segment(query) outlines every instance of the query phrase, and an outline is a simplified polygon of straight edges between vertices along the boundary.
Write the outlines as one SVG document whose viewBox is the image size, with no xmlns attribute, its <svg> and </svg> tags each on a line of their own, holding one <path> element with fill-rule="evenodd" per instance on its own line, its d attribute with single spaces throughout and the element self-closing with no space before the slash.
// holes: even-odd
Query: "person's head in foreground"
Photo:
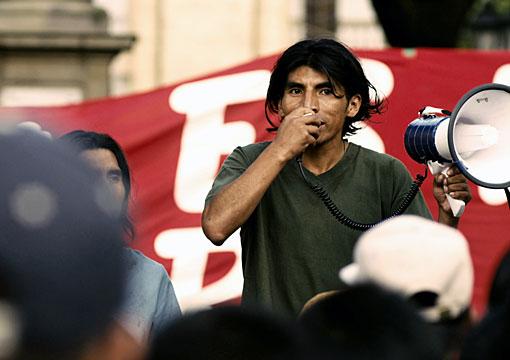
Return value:
<svg viewBox="0 0 510 360">
<path fill-rule="evenodd" d="M 510 252 L 506 252 L 501 259 L 495 271 L 489 293 L 489 297 L 486 312 L 483 318 L 470 332 L 467 336 L 462 349 L 461 356 L 462 360 L 503 359 L 510 359 Z"/>
<path fill-rule="evenodd" d="M 429 322 L 438 325 L 438 330 L 444 333 L 448 351 L 457 351 L 470 322 L 470 308 L 473 286 L 473 268 L 467 241 L 460 231 L 448 226 L 427 219 L 412 215 L 402 215 L 385 221 L 363 234 L 354 248 L 354 262 L 340 270 L 340 279 L 350 285 L 368 282 L 372 282 L 401 294 L 415 305 L 420 314 Z"/>
<path fill-rule="evenodd" d="M 122 260 L 122 226 L 115 218 L 107 204 L 114 197 L 105 186 L 95 181 L 95 176 L 66 148 L 58 146 L 41 135 L 5 130 L 0 132 L 0 226 L 0 271 L 2 283 L 8 291 L 0 293 L 2 302 L 11 305 L 17 315 L 20 332 L 18 346 L 7 358 L 12 359 L 103 359 L 112 358 L 114 347 L 119 344 L 119 334 L 113 325 L 112 318 L 120 303 L 124 286 L 123 282 L 125 270 Z"/>
<path fill-rule="evenodd" d="M 386 359 L 391 360 L 406 359 L 439 359 L 441 352 L 441 345 L 438 338 L 430 325 L 425 322 L 416 312 L 413 306 L 404 300 L 400 295 L 383 289 L 373 284 L 362 284 L 347 289 L 328 293 L 316 300 L 304 309 L 298 321 L 317 338 L 323 340 L 323 347 L 331 349 L 338 354 L 340 359 Z"/>
<path fill-rule="evenodd" d="M 489 293 L 488 304 L 489 310 L 495 308 L 505 305 L 507 300 L 510 296 L 510 251 L 507 251 L 501 258 L 495 271 Z"/>
<path fill-rule="evenodd" d="M 164 360 L 168 359 L 181 360 L 205 359 L 214 360 L 256 360 L 260 359 L 275 360 L 294 360 L 320 358 L 329 358 L 327 354 L 316 348 L 312 342 L 300 328 L 295 324 L 262 309 L 229 306 L 215 308 L 187 315 L 171 324 L 153 343 L 153 350 L 149 357 L 150 360 Z"/>
</svg>

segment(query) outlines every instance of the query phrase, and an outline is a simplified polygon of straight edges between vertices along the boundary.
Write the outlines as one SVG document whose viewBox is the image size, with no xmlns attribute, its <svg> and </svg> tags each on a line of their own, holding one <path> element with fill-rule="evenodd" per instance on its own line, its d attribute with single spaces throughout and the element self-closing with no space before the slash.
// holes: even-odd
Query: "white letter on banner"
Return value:
<svg viewBox="0 0 510 360">
<path fill-rule="evenodd" d="M 157 255 L 166 259 L 173 259 L 172 274 L 172 282 L 181 307 L 183 311 L 205 307 L 241 296 L 243 282 L 241 260 L 241 249 L 238 229 L 221 247 L 214 246 L 205 236 L 199 226 L 194 228 L 172 229 L 164 231 L 156 237 L 154 245 Z M 208 254 L 215 252 L 229 252 L 233 252 L 235 256 L 235 262 L 231 270 L 220 280 L 204 288 L 202 286 L 206 268 Z"/>
<path fill-rule="evenodd" d="M 495 189 L 485 188 L 478 185 L 478 193 L 482 201 L 487 204 L 493 206 L 498 206 L 507 203 L 506 195 L 503 189 Z M 499 67 L 496 71 L 494 75 L 493 82 L 502 84 L 510 86 L 510 64 L 506 64 Z"/>
<path fill-rule="evenodd" d="M 204 200 L 211 186 L 217 171 L 221 155 L 230 153 L 236 146 L 249 144 L 255 141 L 255 129 L 250 123 L 241 120 L 228 123 L 224 123 L 224 115 L 227 105 L 261 100 L 265 98 L 270 76 L 270 72 L 266 70 L 257 70 L 213 78 L 184 84 L 176 88 L 169 97 L 169 104 L 174 111 L 186 114 L 186 120 L 183 130 L 175 183 L 174 195 L 177 206 L 183 211 L 190 213 L 201 213 L 204 204 Z"/>
<path fill-rule="evenodd" d="M 190 213 L 201 213 L 207 192 L 211 186 L 217 171 L 221 155 L 230 153 L 236 146 L 255 142 L 255 129 L 250 123 L 241 120 L 224 123 L 225 108 L 230 104 L 236 104 L 264 99 L 269 81 L 270 72 L 266 70 L 256 70 L 242 73 L 207 79 L 181 85 L 172 92 L 169 98 L 170 107 L 175 111 L 186 114 L 186 121 L 184 125 L 175 183 L 174 197 L 177 205 L 181 210 Z M 165 230 L 156 237 L 154 245 L 156 253 L 162 258 L 173 259 L 172 280 L 180 303 L 184 310 L 205 306 L 239 297 L 242 291 L 242 275 L 239 230 L 220 248 L 213 245 L 205 237 L 200 227 Z M 202 289 L 209 252 L 230 252 L 235 255 L 235 264 L 223 278 Z"/>
</svg>

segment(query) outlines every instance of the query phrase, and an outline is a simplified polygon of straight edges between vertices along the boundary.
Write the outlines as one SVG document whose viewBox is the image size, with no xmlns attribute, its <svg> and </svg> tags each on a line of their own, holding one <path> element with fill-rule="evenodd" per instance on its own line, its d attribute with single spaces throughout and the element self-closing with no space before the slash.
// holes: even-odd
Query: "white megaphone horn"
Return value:
<svg viewBox="0 0 510 360">
<path fill-rule="evenodd" d="M 504 189 L 510 207 L 510 167 L 508 163 L 510 159 L 510 87 L 502 84 L 491 83 L 482 85 L 474 88 L 465 94 L 459 101 L 451 114 L 447 111 L 431 107 L 427 107 L 420 111 L 420 117 L 412 121 L 408 126 L 406 130 L 404 141 L 407 152 L 415 161 L 428 164 L 434 175 L 440 172 L 445 173 L 454 164 L 472 182 L 483 187 L 497 189 Z M 454 199 L 447 195 L 453 214 L 458 217 L 462 215 L 465 205 L 463 201 Z"/>
</svg>

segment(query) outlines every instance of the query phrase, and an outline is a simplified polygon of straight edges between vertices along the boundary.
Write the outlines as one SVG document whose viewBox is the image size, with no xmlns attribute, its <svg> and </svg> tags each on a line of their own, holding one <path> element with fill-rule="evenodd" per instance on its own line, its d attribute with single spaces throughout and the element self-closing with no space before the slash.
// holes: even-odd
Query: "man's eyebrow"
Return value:
<svg viewBox="0 0 510 360">
<path fill-rule="evenodd" d="M 325 82 L 317 84 L 316 87 L 317 88 L 323 88 L 327 87 L 331 88 L 335 88 L 333 84 L 329 81 L 325 81 Z"/>
<path fill-rule="evenodd" d="M 286 88 L 290 88 L 297 87 L 301 88 L 305 86 L 304 85 L 300 83 L 297 82 L 293 82 L 291 81 L 286 83 Z"/>
<path fill-rule="evenodd" d="M 301 88 L 305 86 L 301 83 L 290 81 L 286 83 L 286 88 L 292 88 L 296 87 Z M 330 81 L 326 81 L 316 85 L 315 88 L 319 88 L 318 89 L 327 87 L 332 88 L 334 88 L 334 86 Z"/>
</svg>

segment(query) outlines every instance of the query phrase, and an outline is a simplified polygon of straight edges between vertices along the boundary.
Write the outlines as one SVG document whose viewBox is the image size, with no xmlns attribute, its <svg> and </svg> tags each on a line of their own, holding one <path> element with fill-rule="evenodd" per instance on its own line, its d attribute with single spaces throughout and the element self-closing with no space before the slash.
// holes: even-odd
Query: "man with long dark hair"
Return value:
<svg viewBox="0 0 510 360">
<path fill-rule="evenodd" d="M 143 344 L 156 333 L 160 331 L 168 322 L 180 316 L 181 312 L 171 281 L 162 265 L 150 259 L 137 250 L 125 246 L 124 259 L 128 268 L 127 289 L 119 317 L 121 323 L 136 340 Z M 115 140 L 110 135 L 89 131 L 76 130 L 62 136 L 59 140 L 72 145 L 77 152 L 92 168 L 96 170 L 115 195 L 118 212 L 122 221 L 127 240 L 132 240 L 134 236 L 134 229 L 128 214 L 128 207 L 131 190 L 131 179 L 129 167 L 123 151 Z"/>
<path fill-rule="evenodd" d="M 202 220 L 203 233 L 215 244 L 220 245 L 237 229 L 241 227 L 244 279 L 243 302 L 261 303 L 274 309 L 296 315 L 308 299 L 317 293 L 338 287 L 337 270 L 351 262 L 353 246 L 361 232 L 336 221 L 315 193 L 304 180 L 301 174 L 315 183 L 322 183 L 332 201 L 340 206 L 351 218 L 363 223 L 376 223 L 392 215 L 400 206 L 411 184 L 407 170 L 401 162 L 390 156 L 372 151 L 347 141 L 346 136 L 354 134 L 358 129 L 356 122 L 368 120 L 373 114 L 381 112 L 382 103 L 377 96 L 372 102 L 369 97 L 369 89 L 376 91 L 365 75 L 359 61 L 344 45 L 329 39 L 303 40 L 288 48 L 278 60 L 272 72 L 266 100 L 266 114 L 277 134 L 273 141 L 237 148 L 224 163 L 206 199 Z M 439 206 L 439 221 L 455 227 L 458 220 L 452 215 L 445 193 L 468 202 L 471 197 L 466 180 L 457 169 L 452 169 L 447 179 L 442 175 L 435 177 L 434 194 Z M 420 192 L 405 212 L 431 218 L 430 214 Z M 277 115 L 280 120 L 278 127 L 269 115 Z"/>
<path fill-rule="evenodd" d="M 110 199 L 111 194 L 98 184 L 90 168 L 78 163 L 67 147 L 57 145 L 38 133 L 26 132 L 12 125 L 5 119 L 0 119 L 2 126 L 0 133 L 0 249 L 0 359 L 30 360 L 141 359 L 142 355 L 129 336 L 113 319 L 121 304 L 125 286 L 126 265 L 123 261 L 122 225 L 118 220 L 94 195 L 100 192 Z"/>
</svg>

